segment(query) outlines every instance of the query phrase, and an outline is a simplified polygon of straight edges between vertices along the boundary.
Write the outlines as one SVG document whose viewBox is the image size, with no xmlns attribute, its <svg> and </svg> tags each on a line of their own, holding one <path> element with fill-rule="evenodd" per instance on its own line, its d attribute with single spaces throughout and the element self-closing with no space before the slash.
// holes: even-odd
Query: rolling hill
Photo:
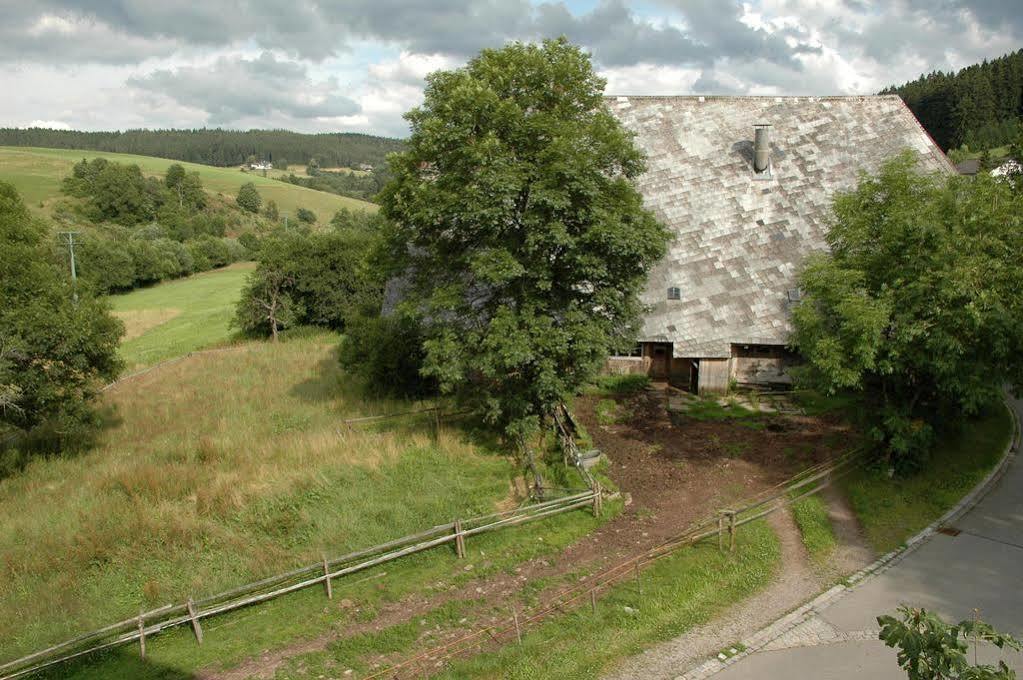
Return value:
<svg viewBox="0 0 1023 680">
<path fill-rule="evenodd" d="M 83 158 L 101 157 L 127 164 L 137 164 L 146 175 L 162 175 L 171 164 L 180 163 L 188 171 L 198 171 L 207 191 L 233 197 L 244 182 L 253 182 L 265 201 L 274 200 L 282 213 L 293 215 L 300 206 L 312 210 L 321 221 L 327 221 L 340 208 L 375 211 L 377 206 L 371 203 L 281 182 L 252 173 L 244 173 L 236 168 L 222 168 L 147 156 L 78 150 L 52 149 L 25 147 L 0 147 L 0 181 L 12 182 L 28 205 L 37 211 L 61 196 L 61 180 L 71 172 L 73 164 Z"/>
</svg>

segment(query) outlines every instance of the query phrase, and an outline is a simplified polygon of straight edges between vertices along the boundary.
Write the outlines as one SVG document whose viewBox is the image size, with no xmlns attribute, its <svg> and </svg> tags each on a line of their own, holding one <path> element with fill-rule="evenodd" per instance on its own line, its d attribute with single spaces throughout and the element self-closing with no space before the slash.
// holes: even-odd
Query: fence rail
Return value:
<svg viewBox="0 0 1023 680">
<path fill-rule="evenodd" d="M 588 507 L 598 516 L 602 511 L 604 491 L 586 467 L 576 441 L 576 426 L 567 408 L 561 407 L 555 414 L 554 423 L 564 454 L 579 471 L 590 489 L 508 510 L 437 525 L 428 529 L 381 544 L 311 564 L 197 600 L 162 606 L 0 665 L 0 680 L 12 680 L 98 651 L 138 641 L 141 656 L 145 656 L 146 639 L 175 626 L 191 626 L 198 644 L 203 642 L 201 620 L 262 602 L 302 589 L 322 585 L 328 597 L 332 597 L 332 581 L 416 553 L 452 543 L 459 558 L 465 557 L 465 540 L 470 537 Z M 835 460 L 814 466 L 749 500 L 744 507 L 722 511 L 694 524 L 680 534 L 589 579 L 585 585 L 574 586 L 553 598 L 553 603 L 521 618 L 514 611 L 512 624 L 499 630 L 493 625 L 386 670 L 391 677 L 429 657 L 431 663 L 469 649 L 453 647 L 466 641 L 472 647 L 482 644 L 484 633 L 489 641 L 514 630 L 516 637 L 521 636 L 521 627 L 531 625 L 588 594 L 596 607 L 596 591 L 632 574 L 637 567 L 711 536 L 723 537 L 726 527 L 721 518 L 727 516 L 732 547 L 737 527 L 775 511 L 801 497 L 820 491 L 838 474 L 844 474 L 859 460 L 854 452 Z"/>
<path fill-rule="evenodd" d="M 201 599 L 161 607 L 104 627 L 12 661 L 0 664 L 0 680 L 17 678 L 98 651 L 138 641 L 143 657 L 146 639 L 170 628 L 185 625 L 192 626 L 198 644 L 202 642 L 201 620 L 306 588 L 322 584 L 330 598 L 332 581 L 402 557 L 448 544 L 455 544 L 459 557 L 465 557 L 465 539 L 477 535 L 542 519 L 562 513 L 588 507 L 600 513 L 600 492 L 591 489 L 544 502 L 433 526 L 429 529 L 385 543 L 312 564 Z"/>
<path fill-rule="evenodd" d="M 587 578 L 585 582 L 570 586 L 548 598 L 546 602 L 530 610 L 513 610 L 507 618 L 467 634 L 453 641 L 426 651 L 367 676 L 367 680 L 379 678 L 425 677 L 435 671 L 439 664 L 490 644 L 521 642 L 523 629 L 540 623 L 552 615 L 566 612 L 569 607 L 588 604 L 596 612 L 597 594 L 616 583 L 631 578 L 641 578 L 639 570 L 644 565 L 673 554 L 679 549 L 716 536 L 721 550 L 725 550 L 723 539 L 726 533 L 730 536 L 728 551 L 734 550 L 734 538 L 738 527 L 766 516 L 824 488 L 862 465 L 861 451 L 852 451 L 840 457 L 815 466 L 750 499 L 742 507 L 720 511 L 694 523 L 679 534 Z M 721 522 L 722 517 L 729 517 L 729 523 Z"/>
</svg>

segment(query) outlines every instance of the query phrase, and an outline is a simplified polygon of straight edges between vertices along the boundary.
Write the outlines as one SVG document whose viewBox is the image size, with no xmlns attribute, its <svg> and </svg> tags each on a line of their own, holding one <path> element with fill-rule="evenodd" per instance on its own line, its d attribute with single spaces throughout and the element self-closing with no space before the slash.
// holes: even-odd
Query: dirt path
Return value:
<svg viewBox="0 0 1023 680">
<path fill-rule="evenodd" d="M 769 516 L 769 523 L 778 536 L 781 546 L 781 560 L 777 577 L 768 588 L 740 603 L 734 605 L 710 622 L 693 629 L 682 636 L 658 645 L 627 661 L 605 678 L 611 680 L 673 678 L 699 659 L 715 654 L 728 645 L 745 637 L 784 613 L 794 608 L 820 590 L 820 583 L 816 572 L 811 565 L 799 532 L 789 510 L 786 508 Z"/>
<path fill-rule="evenodd" d="M 605 680 L 658 679 L 675 678 L 700 660 L 716 654 L 737 641 L 745 638 L 804 603 L 834 583 L 837 578 L 857 571 L 873 562 L 874 554 L 866 545 L 860 528 L 845 497 L 834 487 L 828 486 L 822 494 L 828 505 L 829 514 L 836 536 L 837 546 L 824 567 L 811 563 L 790 511 L 787 507 L 769 516 L 769 521 L 780 541 L 781 561 L 776 579 L 766 589 L 754 596 L 734 605 L 708 623 L 627 660 L 613 672 L 605 676 Z"/>
<path fill-rule="evenodd" d="M 810 418 L 776 417 L 770 428 L 750 429 L 724 423 L 674 418 L 664 408 L 664 393 L 648 392 L 625 399 L 621 418 L 613 424 L 601 423 L 595 415 L 596 399 L 580 399 L 575 413 L 608 458 L 610 476 L 630 500 L 621 514 L 559 553 L 524 562 L 512 572 L 500 573 L 445 591 L 410 596 L 381 608 L 372 622 L 338 625 L 332 633 L 266 652 L 226 671 L 207 669 L 196 675 L 203 680 L 269 679 L 289 658 L 325 649 L 336 640 L 406 622 L 450 601 L 472 602 L 472 608 L 458 625 L 427 631 L 415 647 L 430 648 L 458 638 L 493 621 L 495 612 L 507 611 L 521 600 L 525 586 L 542 578 L 556 584 L 537 596 L 565 587 L 558 579 L 567 574 L 592 573 L 657 545 L 714 509 L 763 491 L 797 471 L 830 456 L 829 438 L 839 429 L 833 424 Z M 782 584 L 769 589 L 775 599 L 749 602 L 744 625 L 756 627 L 755 615 L 794 605 L 816 582 L 807 572 L 800 536 L 788 514 L 771 519 L 782 537 L 784 566 Z M 407 649 L 401 656 L 380 656 L 365 660 L 370 666 L 383 667 L 415 652 Z M 336 600 L 332 606 L 357 610 L 360 603 Z M 706 630 L 703 645 L 713 652 L 712 629 Z M 464 562 L 451 565 L 453 574 L 467 567 Z M 723 644 L 741 637 L 738 627 Z M 339 617 L 351 620 L 350 612 L 338 611 Z M 744 619 L 736 609 L 737 626 Z"/>
</svg>

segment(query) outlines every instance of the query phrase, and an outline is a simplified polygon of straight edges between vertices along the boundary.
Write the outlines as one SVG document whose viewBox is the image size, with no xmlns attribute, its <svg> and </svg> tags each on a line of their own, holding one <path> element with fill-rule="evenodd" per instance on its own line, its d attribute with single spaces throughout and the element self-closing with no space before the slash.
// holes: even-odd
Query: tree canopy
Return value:
<svg viewBox="0 0 1023 680">
<path fill-rule="evenodd" d="M 90 295 L 87 289 L 79 292 L 78 301 L 74 303 L 70 278 L 53 263 L 46 227 L 32 218 L 13 186 L 0 181 L 0 423 L 28 430 L 48 420 L 62 420 L 65 424 L 80 422 L 88 416 L 88 402 L 102 382 L 114 379 L 122 365 L 115 351 L 124 326 L 110 315 L 106 302 Z"/>
<path fill-rule="evenodd" d="M 639 308 L 637 297 L 649 267 L 664 253 L 667 230 L 645 209 L 632 180 L 644 170 L 643 156 L 603 102 L 604 81 L 595 74 L 588 56 L 562 38 L 538 45 L 517 43 L 482 52 L 463 68 L 429 75 L 423 104 L 405 114 L 412 131 L 404 152 L 391 157 L 392 180 L 381 193 L 382 212 L 395 224 L 394 242 L 407 278 L 404 308 L 423 322 L 424 375 L 481 413 L 519 443 L 592 373 L 614 345 L 631 336 Z"/>
<path fill-rule="evenodd" d="M 936 71 L 922 76 L 914 81 L 885 89 L 881 92 L 899 94 L 910 109 L 940 147 L 947 150 L 965 145 L 974 149 L 991 148 L 1011 142 L 1020 134 L 1023 117 L 1023 49 L 999 58 L 966 67 L 955 73 Z"/>
<path fill-rule="evenodd" d="M 863 176 L 855 189 L 835 198 L 833 219 L 827 239 L 831 252 L 809 258 L 801 275 L 802 301 L 793 311 L 793 343 L 809 362 L 804 378 L 830 392 L 861 392 L 876 415 L 870 432 L 877 443 L 903 463 L 914 464 L 929 449 L 936 426 L 976 411 L 998 396 L 1005 383 L 1023 384 L 1023 269 L 1018 261 L 1023 250 L 1023 199 L 1007 182 L 981 176 L 975 179 L 918 173 L 909 154 L 889 161 L 876 176 Z"/>
</svg>

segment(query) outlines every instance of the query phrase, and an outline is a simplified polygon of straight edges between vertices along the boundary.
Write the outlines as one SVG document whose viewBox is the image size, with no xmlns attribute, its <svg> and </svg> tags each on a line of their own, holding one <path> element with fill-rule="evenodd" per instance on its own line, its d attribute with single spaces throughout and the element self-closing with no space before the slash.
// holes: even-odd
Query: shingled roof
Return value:
<svg viewBox="0 0 1023 680">
<path fill-rule="evenodd" d="M 652 271 L 642 300 L 649 308 L 640 339 L 649 342 L 672 342 L 674 357 L 730 357 L 732 344 L 786 344 L 790 332 L 789 307 L 797 286 L 796 277 L 805 255 L 826 248 L 824 238 L 832 195 L 855 185 L 860 171 L 875 172 L 883 161 L 908 148 L 919 156 L 922 170 L 955 172 L 952 165 L 896 95 L 852 97 L 608 97 L 609 108 L 635 134 L 637 143 L 648 156 L 648 170 L 637 182 L 646 204 L 675 234 L 667 255 Z M 755 124 L 771 124 L 771 165 L 768 173 L 753 173 L 753 141 Z M 678 300 L 668 300 L 668 288 L 680 288 Z"/>
</svg>

